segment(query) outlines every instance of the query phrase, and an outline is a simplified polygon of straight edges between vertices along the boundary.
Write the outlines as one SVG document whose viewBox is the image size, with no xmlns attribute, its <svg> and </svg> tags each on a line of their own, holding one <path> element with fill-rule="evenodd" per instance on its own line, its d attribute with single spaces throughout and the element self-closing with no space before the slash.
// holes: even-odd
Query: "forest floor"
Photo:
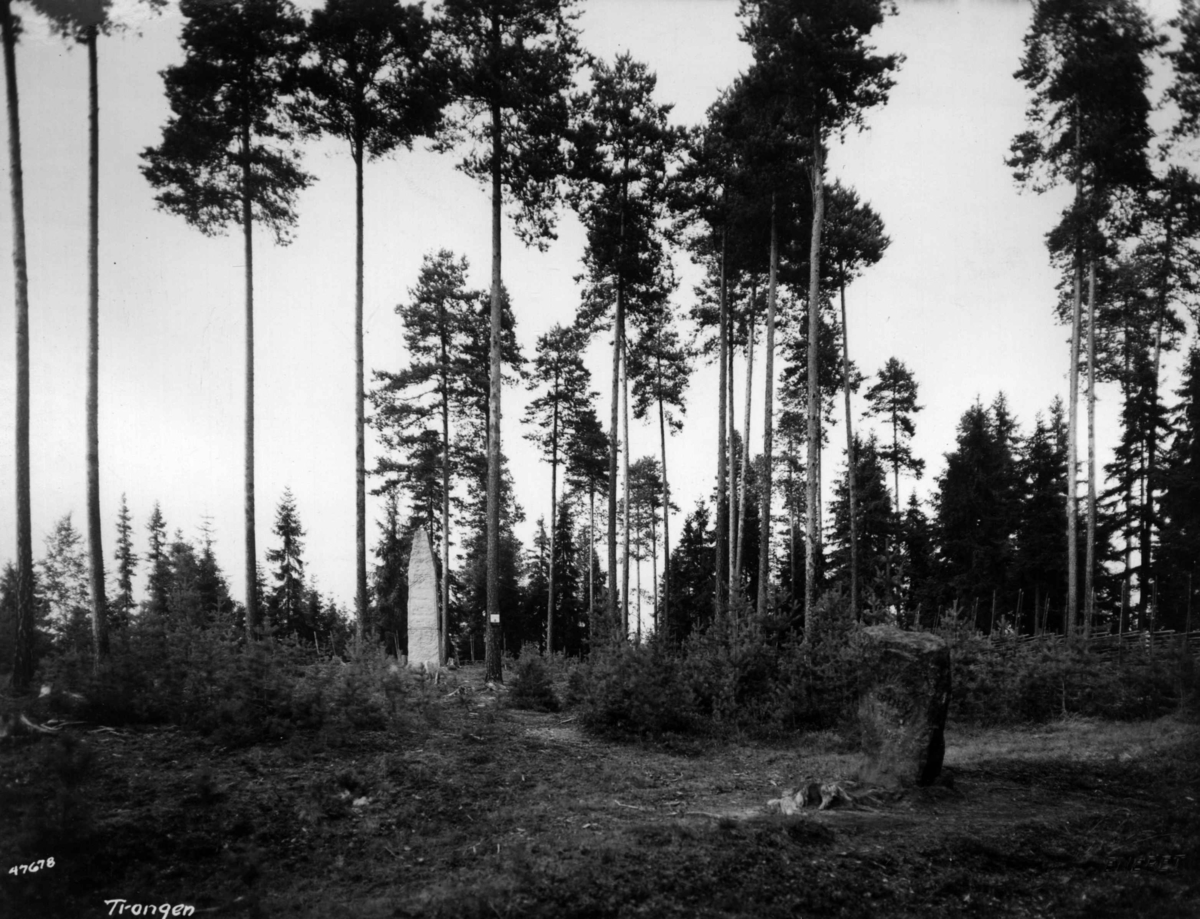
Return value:
<svg viewBox="0 0 1200 919">
<path fill-rule="evenodd" d="M 1177 715 L 1139 724 L 1070 720 L 1021 729 L 949 729 L 944 781 L 873 806 L 771 815 L 766 802 L 806 779 L 845 780 L 858 758 L 835 733 L 809 734 L 772 742 L 727 738 L 624 745 L 581 734 L 570 715 L 512 710 L 470 670 L 456 675 L 458 691 L 427 700 L 406 732 L 317 732 L 243 749 L 223 749 L 208 738 L 177 729 L 105 729 L 80 724 L 62 729 L 89 749 L 61 737 L 11 738 L 0 745 L 0 917 L 163 915 L 162 906 L 194 906 L 195 915 L 321 917 L 817 916 L 1200 917 L 1200 725 L 1193 716 Z M 51 858 L 55 864 L 32 873 L 19 867 Z"/>
</svg>

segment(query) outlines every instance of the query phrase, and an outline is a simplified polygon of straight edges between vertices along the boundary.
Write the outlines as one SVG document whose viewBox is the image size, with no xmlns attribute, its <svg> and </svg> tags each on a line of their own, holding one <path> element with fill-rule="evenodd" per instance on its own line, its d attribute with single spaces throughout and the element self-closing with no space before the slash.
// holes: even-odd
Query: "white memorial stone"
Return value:
<svg viewBox="0 0 1200 919">
<path fill-rule="evenodd" d="M 419 528 L 414 534 L 408 572 L 408 666 L 416 668 L 438 668 L 441 662 L 437 580 L 437 573 L 429 536 L 425 528 Z"/>
</svg>

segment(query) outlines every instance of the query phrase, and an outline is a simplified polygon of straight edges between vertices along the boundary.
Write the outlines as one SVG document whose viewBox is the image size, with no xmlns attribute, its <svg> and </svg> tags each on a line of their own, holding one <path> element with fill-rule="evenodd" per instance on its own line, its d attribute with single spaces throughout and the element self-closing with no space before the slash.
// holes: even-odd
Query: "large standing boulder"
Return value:
<svg viewBox="0 0 1200 919">
<path fill-rule="evenodd" d="M 438 587 L 437 570 L 428 533 L 423 527 L 414 532 L 408 570 L 407 642 L 409 666 L 435 669 L 440 666 L 442 659 L 438 610 Z"/>
<path fill-rule="evenodd" d="M 863 781 L 890 786 L 929 785 L 941 772 L 945 748 L 944 731 L 950 696 L 950 658 L 948 645 L 943 639 L 930 633 L 904 631 L 891 626 L 874 626 L 865 628 L 860 676 L 862 691 L 858 711 L 865 760 L 859 775 Z"/>
</svg>

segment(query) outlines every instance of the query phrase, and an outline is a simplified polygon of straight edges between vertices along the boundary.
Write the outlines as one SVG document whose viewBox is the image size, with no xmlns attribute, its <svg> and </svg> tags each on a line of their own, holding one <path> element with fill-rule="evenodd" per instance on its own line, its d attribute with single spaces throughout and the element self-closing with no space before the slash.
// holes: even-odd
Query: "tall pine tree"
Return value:
<svg viewBox="0 0 1200 919">
<path fill-rule="evenodd" d="M 474 144 L 463 164 L 465 172 L 488 185 L 491 195 L 492 253 L 489 362 L 489 424 L 487 442 L 487 570 L 486 678 L 502 680 L 499 641 L 502 495 L 501 422 L 503 296 L 501 248 L 502 207 L 506 199 L 516 205 L 516 231 L 526 242 L 541 242 L 552 235 L 559 182 L 565 168 L 561 143 L 568 130 L 568 94 L 580 56 L 571 0 L 443 0 L 441 27 L 453 54 L 452 97 L 459 105 L 458 129 Z"/>
<path fill-rule="evenodd" d="M 304 21 L 288 0 L 229 0 L 218 4 L 202 0 L 182 0 L 184 61 L 162 72 L 171 114 L 159 146 L 143 151 L 143 174 L 156 190 L 159 207 L 181 216 L 206 235 L 220 234 L 231 224 L 239 226 L 243 236 L 245 292 L 245 401 L 244 570 L 248 635 L 258 632 L 256 585 L 253 229 L 256 223 L 270 228 L 278 243 L 286 243 L 295 220 L 295 198 L 311 179 L 299 166 L 297 151 L 291 146 L 294 131 L 286 110 L 297 88 L 298 65 L 304 49 Z"/>
</svg>

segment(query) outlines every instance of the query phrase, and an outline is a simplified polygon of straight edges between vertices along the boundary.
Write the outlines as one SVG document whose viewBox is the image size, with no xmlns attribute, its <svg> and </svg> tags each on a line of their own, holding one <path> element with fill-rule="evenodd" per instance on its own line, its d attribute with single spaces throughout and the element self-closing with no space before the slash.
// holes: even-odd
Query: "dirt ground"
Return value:
<svg viewBox="0 0 1200 919">
<path fill-rule="evenodd" d="M 1200 917 L 1200 723 L 1182 714 L 1136 725 L 1070 720 L 1028 729 L 949 731 L 945 783 L 868 807 L 771 815 L 765 803 L 808 778 L 837 781 L 852 775 L 857 757 L 832 733 L 767 743 L 732 739 L 621 745 L 584 736 L 570 714 L 516 712 L 472 674 L 458 675 L 458 692 L 427 704 L 405 732 L 317 732 L 247 749 L 223 749 L 204 737 L 173 729 L 115 731 L 74 724 L 55 737 L 9 740 L 0 745 L 0 917 L 35 917 L 175 914 L 316 917 L 825 916 Z"/>
</svg>

